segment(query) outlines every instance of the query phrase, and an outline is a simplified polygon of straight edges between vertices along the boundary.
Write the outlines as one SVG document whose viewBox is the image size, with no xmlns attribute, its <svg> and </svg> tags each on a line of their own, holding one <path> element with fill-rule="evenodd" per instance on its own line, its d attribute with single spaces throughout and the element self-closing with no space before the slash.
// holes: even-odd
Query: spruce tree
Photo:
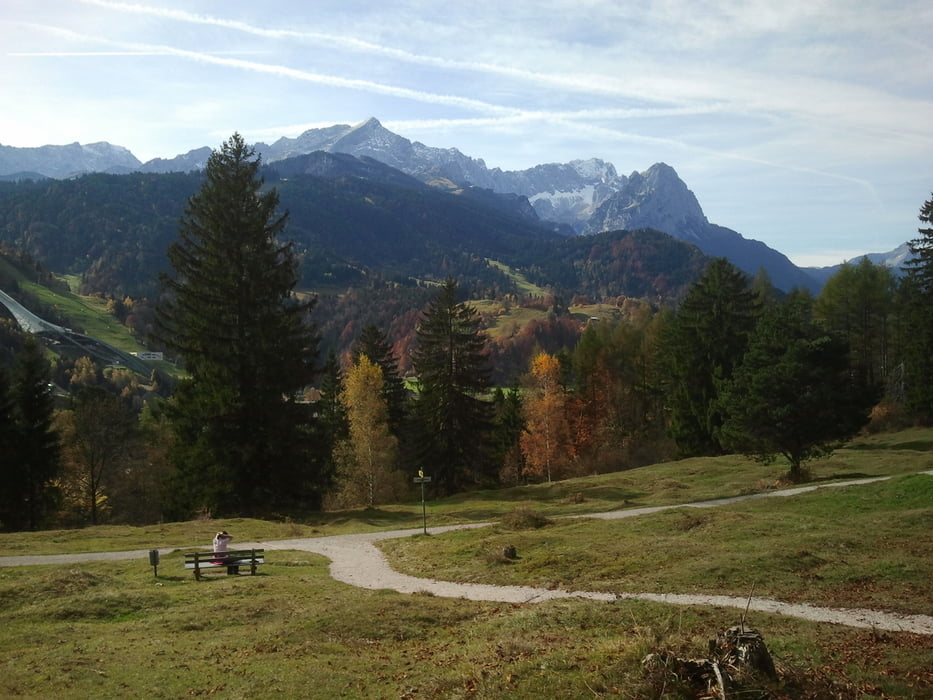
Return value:
<svg viewBox="0 0 933 700">
<path fill-rule="evenodd" d="M 844 263 L 835 274 L 827 280 L 814 305 L 814 315 L 831 329 L 842 333 L 851 348 L 852 374 L 867 387 L 882 385 L 887 376 L 892 343 L 891 332 L 896 280 L 893 272 L 883 264 L 874 264 L 864 256 L 856 265 Z"/>
<path fill-rule="evenodd" d="M 905 266 L 907 274 L 901 285 L 907 308 L 908 330 L 904 349 L 906 389 L 906 395 L 908 406 L 916 417 L 925 422 L 933 421 L 933 197 L 921 206 L 919 219 L 928 226 L 918 229 L 919 236 L 909 242 L 909 246 L 913 257 Z"/>
<path fill-rule="evenodd" d="M 295 399 L 312 380 L 318 340 L 306 317 L 312 304 L 298 302 L 292 292 L 299 274 L 292 245 L 279 240 L 288 216 L 276 214 L 279 198 L 275 190 L 263 191 L 259 160 L 237 133 L 210 156 L 201 190 L 189 200 L 178 238 L 167 253 L 176 275 L 161 277 L 166 294 L 157 314 L 160 339 L 183 359 L 189 377 L 179 384 L 168 410 L 177 438 L 173 453 L 178 476 L 174 491 L 178 516 L 199 508 L 219 514 L 244 513 L 285 506 L 317 507 L 327 478 L 314 456 L 315 431 L 310 407 Z"/>
<path fill-rule="evenodd" d="M 4 488 L 0 489 L 0 529 L 12 529 L 10 521 L 20 500 L 20 494 L 15 490 L 14 479 L 19 461 L 18 454 L 20 443 L 17 434 L 15 419 L 15 404 L 13 396 L 9 373 L 6 368 L 0 365 L 0 454 L 4 455 L 0 463 L 0 477 L 4 484 Z"/>
<path fill-rule="evenodd" d="M 12 448 L 0 461 L 0 479 L 3 485 L 0 501 L 0 520 L 6 530 L 38 529 L 54 505 L 56 492 L 53 482 L 60 472 L 59 438 L 53 427 L 54 402 L 50 386 L 51 370 L 38 340 L 29 335 L 18 354 L 7 392 L 0 387 L 0 420 L 6 423 L 0 430 Z M 7 399 L 1 398 L 5 392 Z"/>
<path fill-rule="evenodd" d="M 354 349 L 354 361 L 359 362 L 360 357 L 364 355 L 381 368 L 383 377 L 382 395 L 388 410 L 389 427 L 392 433 L 398 437 L 405 418 L 408 392 L 398 370 L 398 360 L 385 334 L 376 325 L 368 324 L 362 330 Z"/>
<path fill-rule="evenodd" d="M 343 387 L 343 374 L 335 352 L 331 348 L 320 375 L 319 396 L 315 404 L 318 440 L 317 448 L 323 473 L 338 476 L 338 467 L 335 448 L 349 438 L 349 424 L 346 410 L 339 397 Z"/>
<path fill-rule="evenodd" d="M 664 343 L 665 362 L 668 375 L 667 396 L 671 418 L 670 431 L 680 451 L 686 455 L 708 455 L 722 453 L 723 447 L 719 438 L 719 431 L 725 419 L 718 398 L 720 390 L 731 378 L 745 351 L 759 311 L 759 304 L 746 276 L 724 258 L 716 258 L 711 262 L 702 278 L 691 288 L 670 325 Z"/>
<path fill-rule="evenodd" d="M 450 493 L 476 485 L 494 481 L 496 469 L 490 457 L 491 406 L 481 396 L 490 388 L 490 371 L 485 354 L 485 339 L 480 330 L 480 320 L 473 306 L 457 301 L 457 284 L 452 280 L 447 280 L 429 306 L 416 330 L 416 346 L 412 358 L 418 386 L 414 403 L 412 426 L 415 432 L 410 438 L 417 447 L 416 464 L 432 477 L 435 490 L 441 493 Z"/>
<path fill-rule="evenodd" d="M 807 460 L 830 454 L 835 446 L 854 435 L 867 421 L 877 393 L 861 384 L 851 373 L 849 365 L 849 346 L 842 334 L 822 327 L 812 319 L 812 302 L 805 294 L 796 293 L 785 302 L 769 306 L 753 334 L 745 357 L 719 398 L 727 419 L 720 434 L 723 441 L 728 447 L 770 462 L 776 454 L 785 457 L 790 465 L 789 476 L 793 481 L 802 481 L 806 475 L 803 465 Z"/>
<path fill-rule="evenodd" d="M 493 393 L 493 402 L 494 425 L 492 437 L 492 448 L 493 458 L 499 467 L 499 480 L 502 485 L 511 486 L 523 482 L 524 460 L 521 450 L 520 440 L 524 429 L 523 407 L 520 388 L 517 384 L 505 391 L 498 386 Z"/>
</svg>

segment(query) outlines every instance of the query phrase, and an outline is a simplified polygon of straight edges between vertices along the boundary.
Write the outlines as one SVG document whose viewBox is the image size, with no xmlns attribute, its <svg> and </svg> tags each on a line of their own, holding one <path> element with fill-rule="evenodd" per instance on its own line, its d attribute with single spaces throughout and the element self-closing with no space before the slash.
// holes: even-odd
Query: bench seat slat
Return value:
<svg viewBox="0 0 933 700">
<path fill-rule="evenodd" d="M 213 560 L 201 560 L 197 562 L 197 566 L 201 568 L 236 566 L 248 566 L 254 562 L 258 565 L 264 564 L 264 558 L 260 556 L 254 559 L 250 558 L 241 559 Z M 189 569 L 194 569 L 196 565 L 195 561 L 185 562 L 184 568 Z"/>
<path fill-rule="evenodd" d="M 200 570 L 221 568 L 244 567 L 250 567 L 251 573 L 255 573 L 255 567 L 264 563 L 264 550 L 260 549 L 253 550 L 229 550 L 225 552 L 191 552 L 185 553 L 184 569 L 194 569 L 196 578 L 200 577 Z"/>
</svg>

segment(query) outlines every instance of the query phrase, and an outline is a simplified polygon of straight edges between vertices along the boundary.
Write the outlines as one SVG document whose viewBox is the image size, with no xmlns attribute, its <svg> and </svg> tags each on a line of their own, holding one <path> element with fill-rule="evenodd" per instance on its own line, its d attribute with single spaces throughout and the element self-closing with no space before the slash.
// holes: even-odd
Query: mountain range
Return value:
<svg viewBox="0 0 933 700">
<path fill-rule="evenodd" d="M 748 239 L 731 229 L 709 222 L 695 196 L 671 166 L 658 162 L 642 172 L 620 175 L 612 164 L 596 159 L 544 164 L 518 172 L 486 167 L 485 161 L 467 156 L 454 148 L 437 148 L 414 142 L 388 130 L 374 117 L 356 126 L 342 125 L 308 130 L 296 138 L 281 138 L 270 145 L 262 142 L 253 145 L 263 161 L 284 176 L 297 168 L 307 174 L 326 175 L 327 168 L 347 168 L 347 162 L 319 157 L 312 162 L 301 158 L 317 152 L 355 157 L 356 163 L 377 173 L 382 182 L 391 179 L 413 188 L 417 183 L 459 194 L 505 209 L 518 216 L 551 224 L 554 231 L 568 235 L 652 228 L 694 245 L 707 255 L 725 257 L 752 276 L 764 268 L 774 285 L 786 291 L 797 286 L 817 291 L 836 268 L 799 268 L 782 254 L 759 241 Z M 0 145 L 0 179 L 68 178 L 83 173 L 153 173 L 190 172 L 203 168 L 212 149 L 206 146 L 169 159 L 158 158 L 142 163 L 125 148 L 103 142 L 94 144 L 21 148 Z M 874 259 L 898 268 L 904 253 L 903 246 L 896 251 L 874 254 Z"/>
</svg>

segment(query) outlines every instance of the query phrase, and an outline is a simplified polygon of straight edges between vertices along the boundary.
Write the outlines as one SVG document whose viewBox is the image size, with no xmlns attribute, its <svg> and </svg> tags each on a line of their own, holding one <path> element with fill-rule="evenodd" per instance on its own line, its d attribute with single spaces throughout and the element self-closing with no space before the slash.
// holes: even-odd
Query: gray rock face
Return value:
<svg viewBox="0 0 933 700">
<path fill-rule="evenodd" d="M 186 172 L 201 170 L 205 168 L 212 149 L 208 147 L 202 147 L 171 159 L 156 158 L 147 162 L 137 169 L 142 172 L 153 173 Z"/>
<path fill-rule="evenodd" d="M 256 149 L 268 163 L 316 150 L 372 158 L 427 182 L 449 181 L 454 186 L 472 186 L 503 194 L 517 194 L 527 197 L 540 218 L 571 225 L 579 232 L 598 205 L 625 184 L 627 178 L 618 175 L 612 165 L 598 159 L 578 160 L 565 164 L 546 164 L 519 171 L 504 171 L 498 168 L 489 169 L 483 160 L 468 157 L 455 148 L 437 148 L 411 141 L 388 130 L 373 118 L 357 126 L 341 125 L 307 131 L 295 139 L 281 138 L 272 145 L 257 144 Z"/>
<path fill-rule="evenodd" d="M 765 269 L 775 287 L 788 291 L 795 287 L 806 288 L 815 291 L 819 286 L 814 279 L 795 266 L 786 256 L 758 241 L 747 239 L 735 231 L 709 222 L 695 196 L 672 168 L 664 163 L 658 163 L 641 173 L 632 173 L 627 182 L 619 191 L 609 196 L 597 209 L 587 223 L 583 233 L 595 233 L 612 230 L 631 230 L 649 228 L 664 232 L 677 239 L 692 243 L 707 255 L 727 258 L 737 267 L 752 276 Z"/>
<path fill-rule="evenodd" d="M 128 149 L 105 142 L 89 144 L 49 145 L 32 148 L 20 148 L 0 145 L 0 176 L 28 172 L 59 179 L 90 172 L 115 172 L 139 169 L 140 162 Z"/>
<path fill-rule="evenodd" d="M 622 188 L 608 197 L 591 216 L 584 230 L 585 234 L 611 230 L 631 230 L 643 228 L 653 228 L 667 233 L 679 239 L 697 243 L 702 239 L 709 223 L 694 195 L 671 167 L 663 163 L 657 163 L 642 173 L 633 173 Z"/>
</svg>

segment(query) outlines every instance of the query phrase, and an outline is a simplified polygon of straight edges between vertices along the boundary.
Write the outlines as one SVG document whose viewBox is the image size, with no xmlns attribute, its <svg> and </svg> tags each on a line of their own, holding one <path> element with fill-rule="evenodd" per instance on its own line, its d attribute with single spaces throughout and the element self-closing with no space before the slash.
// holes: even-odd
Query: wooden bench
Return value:
<svg viewBox="0 0 933 700">
<path fill-rule="evenodd" d="M 264 563 L 264 549 L 251 549 L 249 550 L 232 550 L 224 552 L 201 552 L 185 553 L 184 569 L 193 569 L 196 580 L 200 580 L 204 571 L 225 567 L 228 575 L 237 574 L 240 566 L 249 567 L 251 576 L 255 574 L 257 566 Z"/>
</svg>

